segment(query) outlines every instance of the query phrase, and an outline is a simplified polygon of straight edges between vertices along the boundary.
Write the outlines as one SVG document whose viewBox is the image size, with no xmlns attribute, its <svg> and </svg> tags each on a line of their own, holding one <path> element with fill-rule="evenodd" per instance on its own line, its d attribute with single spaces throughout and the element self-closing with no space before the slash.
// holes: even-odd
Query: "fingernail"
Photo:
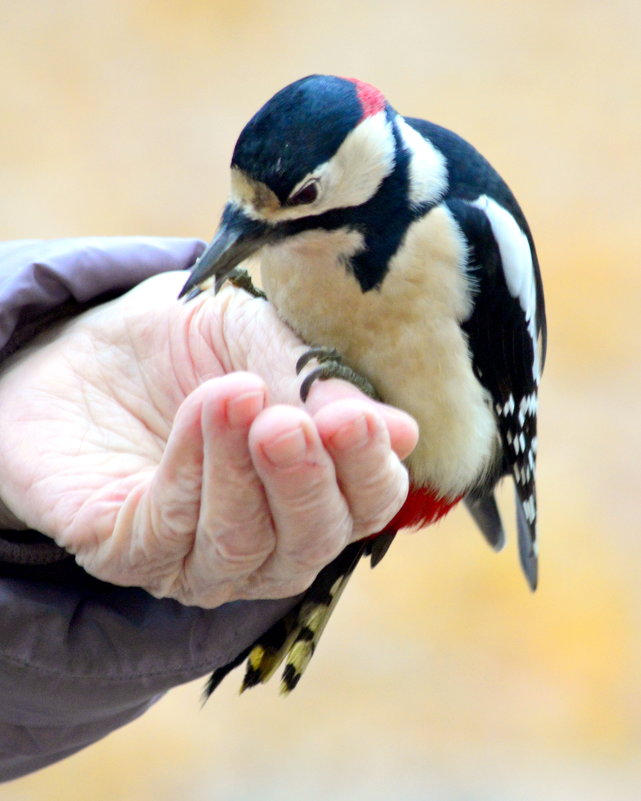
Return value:
<svg viewBox="0 0 641 801">
<path fill-rule="evenodd" d="M 334 447 L 340 450 L 347 450 L 353 448 L 360 447 L 366 444 L 369 438 L 369 428 L 365 415 L 359 415 L 359 416 L 340 427 L 331 438 L 331 442 Z"/>
<path fill-rule="evenodd" d="M 284 467 L 293 465 L 302 460 L 307 451 L 307 440 L 303 430 L 300 426 L 295 429 L 286 433 L 263 445 L 263 451 L 265 456 L 269 462 L 278 467 Z"/>
<path fill-rule="evenodd" d="M 251 391 L 230 399 L 226 402 L 225 411 L 227 421 L 230 427 L 235 428 L 241 428 L 250 425 L 253 420 L 259 412 L 263 410 L 265 398 L 263 391 Z"/>
</svg>

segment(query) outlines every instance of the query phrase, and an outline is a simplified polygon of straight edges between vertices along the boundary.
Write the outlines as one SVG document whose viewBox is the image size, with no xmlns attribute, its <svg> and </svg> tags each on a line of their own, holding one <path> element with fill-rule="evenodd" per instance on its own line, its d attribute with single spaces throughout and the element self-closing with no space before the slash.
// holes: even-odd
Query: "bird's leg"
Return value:
<svg viewBox="0 0 641 801">
<path fill-rule="evenodd" d="M 341 355 L 335 348 L 321 346 L 311 348 L 300 357 L 296 365 L 296 371 L 299 375 L 303 369 L 313 358 L 320 364 L 306 376 L 301 385 L 300 396 L 302 400 L 306 400 L 312 385 L 317 380 L 326 380 L 330 378 L 339 378 L 350 382 L 368 396 L 375 400 L 381 399 L 369 380 L 355 371 L 347 365 L 343 364 Z"/>
<path fill-rule="evenodd" d="M 255 286 L 249 273 L 246 269 L 237 267 L 232 270 L 227 277 L 227 279 L 232 285 L 245 291 L 252 296 L 258 298 L 267 300 L 265 293 L 257 288 Z"/>
</svg>

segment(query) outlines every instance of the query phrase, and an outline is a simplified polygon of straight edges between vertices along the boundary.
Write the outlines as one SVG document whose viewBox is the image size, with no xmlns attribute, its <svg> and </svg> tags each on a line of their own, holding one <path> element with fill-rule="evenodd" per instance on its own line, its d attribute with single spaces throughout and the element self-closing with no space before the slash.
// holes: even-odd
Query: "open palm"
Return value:
<svg viewBox="0 0 641 801">
<path fill-rule="evenodd" d="M 414 423 L 405 414 L 373 402 L 342 381 L 315 385 L 305 408 L 299 401 L 294 365 L 305 347 L 280 320 L 269 304 L 232 289 L 185 304 L 175 301 L 185 273 L 164 273 L 145 282 L 121 298 L 98 307 L 51 331 L 19 355 L 0 378 L 0 433 L 7 458 L 0 466 L 0 491 L 4 504 L 23 525 L 49 534 L 95 576 L 119 584 L 141 586 L 156 595 L 211 608 L 231 599 L 283 597 L 299 592 L 350 541 L 380 529 L 401 506 L 407 489 L 407 475 L 400 461 L 409 453 L 417 437 Z"/>
</svg>

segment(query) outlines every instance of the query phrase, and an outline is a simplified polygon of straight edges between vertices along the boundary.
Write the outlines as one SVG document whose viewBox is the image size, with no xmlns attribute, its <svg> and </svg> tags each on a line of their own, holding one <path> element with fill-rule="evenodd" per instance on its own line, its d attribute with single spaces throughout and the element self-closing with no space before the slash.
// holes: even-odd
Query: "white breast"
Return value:
<svg viewBox="0 0 641 801">
<path fill-rule="evenodd" d="M 415 484 L 432 486 L 444 496 L 458 496 L 475 483 L 491 463 L 497 444 L 496 424 L 485 391 L 473 375 L 467 342 L 458 323 L 469 315 L 470 300 L 463 268 L 467 252 L 460 230 L 445 207 L 438 206 L 410 227 L 401 248 L 390 262 L 389 270 L 380 287 L 364 294 L 357 280 L 347 269 L 345 259 L 363 249 L 361 234 L 343 229 L 331 232 L 310 231 L 263 251 L 262 274 L 265 290 L 283 318 L 310 344 L 337 347 L 348 365 L 369 379 L 385 401 L 411 413 L 420 425 L 419 445 L 407 461 Z"/>
</svg>

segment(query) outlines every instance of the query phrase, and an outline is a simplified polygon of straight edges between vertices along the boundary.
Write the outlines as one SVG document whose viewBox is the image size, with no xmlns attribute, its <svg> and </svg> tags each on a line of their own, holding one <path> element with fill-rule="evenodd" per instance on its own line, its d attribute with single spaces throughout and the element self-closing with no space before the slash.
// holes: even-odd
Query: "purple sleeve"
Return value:
<svg viewBox="0 0 641 801">
<path fill-rule="evenodd" d="M 0 352 L 20 326 L 37 323 L 62 306 L 74 305 L 81 307 L 108 293 L 124 292 L 146 278 L 161 272 L 184 269 L 192 265 L 203 250 L 204 243 L 199 240 L 173 238 L 88 237 L 84 238 L 45 241 L 31 240 L 0 243 Z"/>
<path fill-rule="evenodd" d="M 213 611 L 184 606 L 172 600 L 156 600 L 141 589 L 117 587 L 89 578 L 73 565 L 78 580 L 51 580 L 30 578 L 31 560 L 28 554 L 20 566 L 22 573 L 0 568 L 0 781 L 10 780 L 62 759 L 139 716 L 170 687 L 200 677 L 228 663 L 292 606 L 292 600 L 229 603 Z M 89 238 L 46 242 L 27 241 L 0 245 L 0 348 L 9 346 L 18 334 L 65 305 L 72 309 L 112 292 L 122 292 L 155 273 L 190 267 L 204 247 L 198 240 L 147 238 Z M 13 551 L 19 550 L 24 534 L 18 533 L 10 544 Z"/>
</svg>

